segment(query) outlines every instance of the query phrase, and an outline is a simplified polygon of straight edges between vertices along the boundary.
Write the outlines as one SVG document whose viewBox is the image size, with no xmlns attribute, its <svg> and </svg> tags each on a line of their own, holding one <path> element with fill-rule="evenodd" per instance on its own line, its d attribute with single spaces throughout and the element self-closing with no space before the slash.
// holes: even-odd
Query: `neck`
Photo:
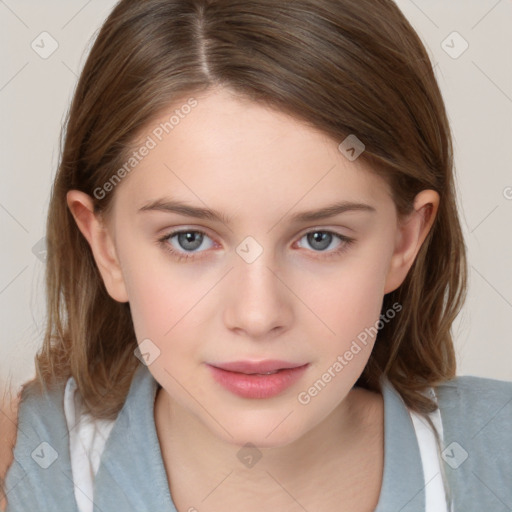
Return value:
<svg viewBox="0 0 512 512">
<path fill-rule="evenodd" d="M 324 493 L 329 493 L 335 485 L 337 491 L 350 495 L 361 486 L 361 482 L 368 482 L 368 472 L 374 471 L 378 481 L 376 495 L 371 498 L 376 504 L 382 473 L 382 458 L 373 453 L 371 469 L 362 454 L 382 446 L 383 412 L 381 396 L 359 388 L 353 388 L 335 410 L 322 421 L 299 438 L 284 446 L 268 447 L 245 447 L 225 441 L 214 434 L 202 423 L 171 399 L 165 389 L 159 389 L 155 403 L 155 420 L 165 466 L 169 478 L 171 493 L 175 502 L 180 499 L 184 510 L 188 510 L 195 495 L 196 506 L 201 510 L 201 500 L 217 489 L 208 500 L 213 503 L 215 498 L 225 505 L 225 496 L 231 496 L 235 505 L 240 498 L 254 504 L 257 510 L 262 503 L 280 505 L 292 496 L 305 495 L 318 491 L 319 482 L 326 482 Z"/>
</svg>

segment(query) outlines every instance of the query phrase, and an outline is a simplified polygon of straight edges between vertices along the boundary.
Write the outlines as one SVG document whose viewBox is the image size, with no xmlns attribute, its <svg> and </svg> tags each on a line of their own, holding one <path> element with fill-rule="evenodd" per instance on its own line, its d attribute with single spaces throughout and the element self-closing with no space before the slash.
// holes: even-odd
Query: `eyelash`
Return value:
<svg viewBox="0 0 512 512">
<path fill-rule="evenodd" d="M 198 229 L 183 229 L 173 231 L 157 239 L 157 242 L 178 261 L 201 258 L 203 256 L 195 256 L 195 252 L 192 253 L 180 252 L 173 249 L 168 242 L 173 237 L 181 233 L 198 233 L 207 237 L 210 238 L 207 233 Z M 328 259 L 339 255 L 347 250 L 356 240 L 332 231 L 328 230 L 315 229 L 304 233 L 301 237 L 301 239 L 311 233 L 325 233 L 333 235 L 343 243 L 340 247 L 331 251 L 312 251 L 322 254 L 321 259 Z"/>
</svg>

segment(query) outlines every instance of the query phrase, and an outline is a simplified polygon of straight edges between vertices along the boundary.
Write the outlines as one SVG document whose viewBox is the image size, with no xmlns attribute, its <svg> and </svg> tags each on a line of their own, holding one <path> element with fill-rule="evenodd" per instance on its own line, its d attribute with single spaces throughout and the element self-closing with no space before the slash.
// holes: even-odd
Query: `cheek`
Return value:
<svg viewBox="0 0 512 512">
<path fill-rule="evenodd" d="M 158 250 L 144 242 L 136 243 L 132 239 L 123 240 L 121 255 L 123 276 L 128 295 L 131 313 L 137 340 L 149 338 L 158 343 L 165 338 L 166 333 L 172 333 L 173 326 L 186 312 L 185 307 L 192 299 L 194 295 L 194 281 L 189 282 L 185 285 L 179 271 L 179 267 L 166 260 L 165 254 L 159 254 Z"/>
<path fill-rule="evenodd" d="M 204 292 L 199 291 L 197 283 L 185 283 L 179 279 L 177 271 L 170 276 L 154 264 L 142 272 L 131 274 L 129 290 L 130 306 L 135 333 L 141 352 L 149 352 L 150 356 L 149 369 L 157 381 L 166 384 L 166 389 L 179 397 L 180 387 L 168 376 L 171 375 L 180 382 L 185 381 L 191 365 L 196 357 L 200 336 L 197 336 L 197 323 L 200 313 L 199 299 Z"/>
<path fill-rule="evenodd" d="M 307 384 L 312 386 L 318 378 L 323 383 L 329 382 L 329 392 L 322 393 L 322 397 L 315 398 L 318 407 L 334 407 L 339 399 L 345 395 L 361 374 L 369 359 L 378 333 L 378 323 L 382 307 L 386 265 L 385 257 L 373 251 L 360 252 L 350 264 L 340 265 L 338 272 L 332 274 L 332 279 L 323 278 L 314 282 L 315 286 L 305 284 L 302 294 L 308 298 L 307 303 L 320 318 L 322 322 L 310 315 L 310 319 L 304 327 L 308 330 L 308 338 L 314 341 L 314 351 L 318 357 L 312 373 L 313 377 Z"/>
<path fill-rule="evenodd" d="M 160 344 L 172 339 L 173 335 L 185 326 L 190 324 L 194 317 L 194 308 L 200 300 L 204 286 L 194 281 L 185 283 L 177 274 L 169 276 L 161 272 L 157 266 L 151 267 L 153 268 L 130 275 L 130 283 L 128 291 L 133 321 L 137 338 L 149 338 L 157 340 Z"/>
<path fill-rule="evenodd" d="M 317 322 L 317 327 L 325 334 L 338 339 L 340 343 L 345 342 L 358 334 L 367 327 L 374 324 L 380 313 L 382 305 L 385 279 L 385 262 L 378 258 L 367 258 L 363 257 L 354 259 L 353 263 L 340 265 L 339 271 L 325 275 L 318 279 L 304 281 L 302 287 L 298 295 L 305 298 L 306 303 L 322 322 Z"/>
</svg>

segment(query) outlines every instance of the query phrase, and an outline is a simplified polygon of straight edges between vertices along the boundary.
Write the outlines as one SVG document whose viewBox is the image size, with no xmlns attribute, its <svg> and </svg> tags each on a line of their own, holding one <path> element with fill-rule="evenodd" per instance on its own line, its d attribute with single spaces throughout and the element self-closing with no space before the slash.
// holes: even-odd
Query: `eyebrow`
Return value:
<svg viewBox="0 0 512 512">
<path fill-rule="evenodd" d="M 208 208 L 197 207 L 178 201 L 164 198 L 152 201 L 141 207 L 138 212 L 155 211 L 161 211 L 175 213 L 190 217 L 220 222 L 226 224 L 230 224 L 232 219 L 224 214 Z M 345 201 L 341 201 L 315 210 L 304 211 L 291 216 L 291 222 L 304 222 L 321 220 L 350 211 L 377 212 L 373 206 L 362 203 Z"/>
</svg>

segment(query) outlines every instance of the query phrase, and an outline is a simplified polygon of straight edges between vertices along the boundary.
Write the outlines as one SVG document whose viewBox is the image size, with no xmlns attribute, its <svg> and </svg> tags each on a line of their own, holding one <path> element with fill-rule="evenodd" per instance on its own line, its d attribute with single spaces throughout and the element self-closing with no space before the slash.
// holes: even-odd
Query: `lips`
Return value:
<svg viewBox="0 0 512 512">
<path fill-rule="evenodd" d="M 302 363 L 296 363 L 279 360 L 267 360 L 258 362 L 250 361 L 240 361 L 217 363 L 209 363 L 211 366 L 228 371 L 246 374 L 262 374 L 260 375 L 276 373 L 280 370 L 296 368 L 304 366 L 306 365 Z"/>
<path fill-rule="evenodd" d="M 240 397 L 250 399 L 266 399 L 277 396 L 295 384 L 301 379 L 310 363 L 301 365 L 284 361 L 267 361 L 258 362 L 242 361 L 223 363 L 207 364 L 214 380 L 226 390 Z"/>
</svg>

